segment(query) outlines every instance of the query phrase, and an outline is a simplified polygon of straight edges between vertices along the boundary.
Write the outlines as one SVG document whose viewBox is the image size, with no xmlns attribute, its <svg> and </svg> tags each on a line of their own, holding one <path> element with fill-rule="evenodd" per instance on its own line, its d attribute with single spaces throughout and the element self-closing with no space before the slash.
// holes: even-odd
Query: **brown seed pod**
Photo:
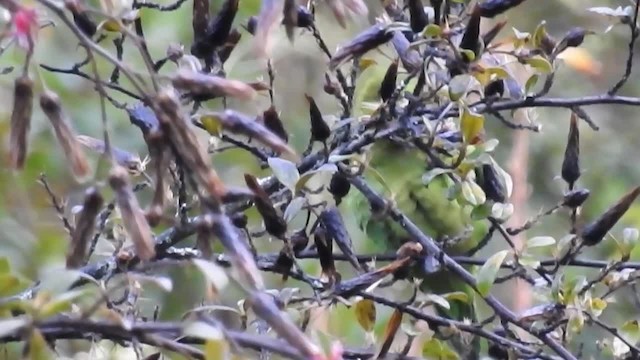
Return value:
<svg viewBox="0 0 640 360">
<path fill-rule="evenodd" d="M 194 39 L 197 41 L 204 37 L 206 34 L 206 30 L 209 20 L 209 9 L 210 5 L 209 0 L 193 0 L 192 17 L 192 27 L 194 35 Z"/>
<path fill-rule="evenodd" d="M 480 26 L 481 20 L 480 11 L 476 5 L 471 15 L 464 34 L 462 39 L 460 43 L 460 48 L 472 51 L 475 55 L 476 59 L 479 55 L 481 45 L 479 41 L 480 37 Z M 470 60 L 465 57 L 465 61 Z"/>
<path fill-rule="evenodd" d="M 431 5 L 434 10 L 434 21 L 436 25 L 440 25 L 442 18 L 442 9 L 441 11 L 443 0 L 430 0 Z"/>
<path fill-rule="evenodd" d="M 208 75 L 185 69 L 180 69 L 171 79 L 173 86 L 179 89 L 187 91 L 193 96 L 203 100 L 221 97 L 233 97 L 245 100 L 253 99 L 256 95 L 256 91 L 249 85 L 243 82 L 212 75 Z"/>
<path fill-rule="evenodd" d="M 85 192 L 85 197 L 80 214 L 77 216 L 77 220 L 71 238 L 71 242 L 66 255 L 66 268 L 73 269 L 83 266 L 86 262 L 87 251 L 90 242 L 94 234 L 96 220 L 104 202 L 102 197 L 96 188 L 92 187 Z"/>
<path fill-rule="evenodd" d="M 408 4 L 410 19 L 410 24 L 411 28 L 414 33 L 418 33 L 422 31 L 428 24 L 428 18 L 424 10 L 423 4 L 421 0 L 408 0 Z"/>
<path fill-rule="evenodd" d="M 273 104 L 271 107 L 263 112 L 263 119 L 265 127 L 273 133 L 279 137 L 286 143 L 288 142 L 288 135 L 280 118 Z"/>
<path fill-rule="evenodd" d="M 486 0 L 481 2 L 478 6 L 480 10 L 480 15 L 483 17 L 492 18 L 509 10 L 519 5 L 526 0 Z"/>
<path fill-rule="evenodd" d="M 61 107 L 60 100 L 57 94 L 47 90 L 40 95 L 40 106 L 43 111 L 49 120 L 55 133 L 57 139 L 63 150 L 66 157 L 70 164 L 70 167 L 75 177 L 79 179 L 87 177 L 90 172 L 90 167 L 85 155 L 76 136 L 75 132 L 71 126 L 71 122 Z"/>
<path fill-rule="evenodd" d="M 191 53 L 195 56 L 201 58 L 208 58 L 212 54 L 215 49 L 222 46 L 226 43 L 230 33 L 232 25 L 238 10 L 239 0 L 226 0 L 219 11 L 214 18 L 207 22 L 206 28 L 203 35 L 194 37 L 197 38 L 191 48 Z M 199 17 L 198 21 L 203 22 Z M 194 10 L 196 5 L 194 2 Z M 202 26 L 199 22 L 198 26 Z M 197 15 L 201 18 L 202 15 Z M 209 11 L 207 7 L 206 11 Z"/>
<path fill-rule="evenodd" d="M 328 238 L 332 238 L 354 268 L 360 270 L 361 267 L 353 250 L 352 241 L 347 231 L 341 215 L 337 208 L 331 207 L 322 212 L 319 217 L 322 224 L 325 229 Z"/>
<path fill-rule="evenodd" d="M 255 177 L 249 174 L 245 174 L 244 176 L 246 184 L 254 192 L 254 202 L 258 211 L 264 222 L 266 230 L 270 235 L 283 240 L 287 229 L 287 224 L 283 217 L 278 212 L 275 208 L 268 195 L 260 185 Z"/>
<path fill-rule="evenodd" d="M 333 244 L 332 239 L 327 236 L 326 231 L 322 226 L 318 226 L 314 233 L 314 243 L 316 247 L 323 274 L 325 276 L 331 281 L 335 279 L 336 273 L 335 265 L 333 255 Z"/>
<path fill-rule="evenodd" d="M 324 142 L 328 139 L 331 134 L 331 130 L 327 124 L 324 120 L 321 112 L 314 99 L 310 95 L 305 94 L 306 99 L 309 103 L 309 110 L 311 126 L 311 140 L 314 141 Z"/>
<path fill-rule="evenodd" d="M 28 149 L 28 133 L 30 129 L 33 105 L 33 82 L 26 74 L 16 78 L 14 85 L 14 95 L 13 108 L 11 116 L 11 122 L 10 145 L 9 153 L 11 166 L 15 169 L 23 169 Z"/>
<path fill-rule="evenodd" d="M 576 189 L 571 191 L 566 194 L 563 199 L 563 205 L 572 208 L 576 208 L 582 205 L 586 201 L 590 194 L 590 191 L 587 189 Z"/>
<path fill-rule="evenodd" d="M 393 32 L 387 30 L 387 28 L 381 25 L 375 25 L 362 32 L 345 45 L 341 46 L 331 59 L 329 65 L 332 70 L 351 59 L 362 55 L 369 51 L 374 49 L 386 43 L 391 40 L 393 36 Z"/>
<path fill-rule="evenodd" d="M 109 184 L 115 194 L 115 201 L 120 211 L 124 227 L 133 243 L 136 255 L 143 261 L 147 261 L 151 259 L 155 256 L 155 246 L 151 229 L 135 196 L 130 185 L 127 170 L 120 166 L 116 165 L 111 170 L 109 176 Z"/>
<path fill-rule="evenodd" d="M 75 0 L 65 0 L 65 6 L 71 13 L 73 17 L 73 20 L 76 25 L 84 34 L 90 38 L 94 36 L 97 30 L 97 25 L 90 16 L 89 11 L 84 8 L 83 4 Z"/>
<path fill-rule="evenodd" d="M 636 187 L 624 196 L 604 213 L 596 219 L 584 227 L 580 233 L 584 245 L 589 246 L 593 246 L 599 243 L 627 211 L 633 202 L 640 194 L 640 187 Z"/>
<path fill-rule="evenodd" d="M 226 110 L 223 112 L 210 113 L 201 115 L 201 123 L 205 120 L 209 122 L 218 122 L 221 128 L 232 133 L 247 136 L 256 140 L 267 146 L 276 152 L 288 154 L 297 161 L 298 157 L 293 149 L 277 135 L 269 130 L 268 128 L 248 116 L 232 110 Z"/>
<path fill-rule="evenodd" d="M 572 189 L 576 181 L 577 181 L 581 174 L 579 159 L 580 155 L 578 118 L 576 114 L 572 111 L 570 122 L 570 128 L 562 166 L 561 177 L 569 184 L 569 188 Z"/>
<path fill-rule="evenodd" d="M 476 169 L 476 174 L 481 175 L 478 178 L 478 184 L 482 189 L 485 193 L 487 198 L 495 202 L 502 203 L 506 201 L 507 194 L 505 189 L 503 183 L 499 180 L 498 175 L 494 167 L 490 164 L 485 164 L 480 168 Z"/>
<path fill-rule="evenodd" d="M 214 199 L 218 201 L 223 197 L 226 192 L 226 187 L 213 168 L 209 165 L 209 161 L 192 128 L 182 112 L 180 105 L 174 94 L 170 91 L 164 91 L 157 96 L 152 102 L 152 106 L 156 115 L 160 122 L 163 133 L 172 135 L 164 138 L 170 141 L 177 156 L 188 172 L 195 178 L 197 183 Z"/>
<path fill-rule="evenodd" d="M 218 54 L 223 65 L 227 61 L 233 51 L 236 47 L 240 40 L 242 35 L 237 29 L 232 29 L 227 38 L 227 40 L 222 47 L 218 50 Z"/>
<path fill-rule="evenodd" d="M 294 254 L 298 254 L 306 249 L 309 243 L 309 239 L 304 228 L 293 233 L 290 238 L 291 245 L 293 250 Z"/>
<path fill-rule="evenodd" d="M 386 72 L 379 89 L 379 94 L 382 100 L 386 102 L 390 99 L 394 92 L 396 88 L 397 75 L 398 71 L 398 58 L 391 63 Z"/>
</svg>

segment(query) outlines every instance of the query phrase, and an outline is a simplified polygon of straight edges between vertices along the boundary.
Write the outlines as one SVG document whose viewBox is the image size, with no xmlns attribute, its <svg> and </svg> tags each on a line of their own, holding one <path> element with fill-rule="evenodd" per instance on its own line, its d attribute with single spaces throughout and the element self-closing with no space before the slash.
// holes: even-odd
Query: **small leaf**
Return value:
<svg viewBox="0 0 640 360">
<path fill-rule="evenodd" d="M 444 342 L 434 338 L 432 338 L 424 342 L 422 349 L 422 356 L 427 359 L 450 360 L 456 360 L 460 359 L 459 355 L 453 350 Z"/>
<path fill-rule="evenodd" d="M 10 270 L 10 266 L 9 259 L 6 257 L 0 257 L 0 274 L 4 274 L 9 272 Z"/>
<path fill-rule="evenodd" d="M 472 181 L 463 181 L 461 184 L 461 190 L 463 198 L 471 205 L 476 206 L 484 204 L 486 200 L 486 196 L 483 190 L 479 185 Z"/>
<path fill-rule="evenodd" d="M 531 248 L 542 247 L 548 246 L 556 244 L 556 240 L 552 237 L 548 236 L 538 236 L 532 238 L 528 240 L 526 244 L 527 248 Z"/>
<path fill-rule="evenodd" d="M 525 84 L 524 89 L 525 93 L 530 93 L 537 83 L 539 78 L 539 75 L 537 74 L 532 74 L 527 80 Z"/>
<path fill-rule="evenodd" d="M 518 257 L 518 261 L 521 265 L 529 267 L 533 269 L 537 269 L 540 265 L 540 261 L 535 257 L 531 255 L 527 254 L 522 254 Z"/>
<path fill-rule="evenodd" d="M 465 143 L 469 143 L 477 137 L 482 131 L 484 127 L 484 116 L 479 114 L 472 113 L 467 107 L 465 107 L 461 116 L 461 129 Z"/>
<path fill-rule="evenodd" d="M 369 67 L 375 65 L 377 65 L 377 62 L 374 60 L 376 59 L 368 58 L 362 58 L 359 60 L 359 64 L 358 64 L 361 71 L 363 71 Z"/>
<path fill-rule="evenodd" d="M 442 296 L 435 294 L 426 294 L 425 296 L 425 300 L 438 305 L 443 308 L 448 310 L 450 309 L 450 305 L 448 300 L 443 296 Z"/>
<path fill-rule="evenodd" d="M 542 73 L 547 74 L 552 72 L 553 71 L 553 67 L 551 63 L 547 60 L 541 56 L 534 56 L 534 57 L 526 59 L 525 62 L 532 67 Z"/>
<path fill-rule="evenodd" d="M 216 360 L 227 359 L 229 354 L 229 348 L 228 343 L 224 340 L 216 340 L 208 339 L 205 343 L 204 349 L 205 355 L 205 360 Z"/>
<path fill-rule="evenodd" d="M 290 202 L 285 210 L 283 217 L 288 224 L 302 209 L 306 203 L 307 202 L 306 198 L 302 197 L 296 197 Z"/>
<path fill-rule="evenodd" d="M 364 299 L 357 302 L 355 306 L 355 312 L 357 320 L 362 328 L 367 332 L 371 332 L 374 327 L 376 319 L 376 312 L 375 303 L 368 299 Z"/>
<path fill-rule="evenodd" d="M 451 169 L 441 168 L 433 168 L 422 175 L 422 184 L 427 185 L 438 176 L 444 174 L 450 173 L 454 170 Z"/>
<path fill-rule="evenodd" d="M 193 262 L 213 285 L 214 285 L 217 290 L 224 288 L 228 283 L 228 279 L 227 275 L 223 269 L 218 265 L 210 261 L 205 260 L 201 259 L 192 259 Z"/>
<path fill-rule="evenodd" d="M 224 335 L 222 331 L 218 328 L 207 323 L 200 321 L 190 323 L 186 324 L 183 330 L 183 335 L 190 336 L 202 339 L 213 340 L 215 341 L 224 339 Z"/>
<path fill-rule="evenodd" d="M 500 268 L 503 262 L 508 254 L 508 250 L 503 250 L 498 252 L 491 256 L 479 270 L 476 276 L 478 290 L 482 296 L 487 296 L 494 282 Z"/>
<path fill-rule="evenodd" d="M 514 208 L 513 204 L 509 203 L 493 203 L 491 210 L 491 216 L 499 221 L 506 221 L 512 216 L 514 212 Z"/>
<path fill-rule="evenodd" d="M 422 36 L 426 38 L 431 37 L 438 37 L 442 34 L 442 30 L 441 27 L 435 24 L 428 24 L 424 29 L 422 33 Z"/>
<path fill-rule="evenodd" d="M 457 292 L 452 292 L 441 295 L 448 301 L 458 301 L 466 303 L 470 302 L 469 296 L 467 293 L 460 291 L 455 291 Z"/>
<path fill-rule="evenodd" d="M 207 115 L 202 115 L 199 119 L 201 123 L 207 132 L 212 135 L 218 137 L 222 136 L 223 126 L 221 118 L 212 114 L 205 114 Z"/>
<path fill-rule="evenodd" d="M 291 190 L 294 191 L 296 187 L 296 184 L 300 178 L 300 175 L 298 171 L 297 166 L 293 162 L 279 158 L 271 157 L 267 161 L 274 174 L 279 181 L 285 186 Z"/>
</svg>

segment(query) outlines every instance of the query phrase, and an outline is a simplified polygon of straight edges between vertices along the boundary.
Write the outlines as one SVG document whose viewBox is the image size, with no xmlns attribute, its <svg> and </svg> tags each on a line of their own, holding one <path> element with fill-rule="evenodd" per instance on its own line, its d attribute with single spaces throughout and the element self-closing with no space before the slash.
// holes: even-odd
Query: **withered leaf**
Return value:
<svg viewBox="0 0 640 360">
<path fill-rule="evenodd" d="M 390 99 L 394 92 L 396 88 L 397 75 L 398 71 L 398 60 L 396 59 L 391 63 L 386 72 L 379 89 L 379 94 L 382 100 L 386 102 Z"/>
<path fill-rule="evenodd" d="M 263 119 L 265 127 L 273 133 L 280 137 L 286 144 L 288 141 L 288 135 L 280 118 L 278 113 L 273 105 L 271 107 L 263 112 Z"/>
</svg>

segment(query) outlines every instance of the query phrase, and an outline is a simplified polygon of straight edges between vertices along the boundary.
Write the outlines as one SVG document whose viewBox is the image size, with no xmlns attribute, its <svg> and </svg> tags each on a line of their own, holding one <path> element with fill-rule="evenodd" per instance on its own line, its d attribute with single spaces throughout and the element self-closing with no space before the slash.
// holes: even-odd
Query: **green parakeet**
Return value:
<svg viewBox="0 0 640 360">
<path fill-rule="evenodd" d="M 423 232 L 437 240 L 449 239 L 460 237 L 460 241 L 451 244 L 444 249 L 450 255 L 462 255 L 475 248 L 486 235 L 489 225 L 486 220 L 473 220 L 471 216 L 472 206 L 457 200 L 448 198 L 448 190 L 452 185 L 446 174 L 438 175 L 425 185 L 422 177 L 428 169 L 427 157 L 421 150 L 384 139 L 377 141 L 371 148 L 368 155 L 370 169 L 365 174 L 365 178 L 374 189 L 392 200 L 400 211 L 410 218 Z M 458 320 L 468 319 L 472 321 L 476 320 L 473 302 L 474 291 L 454 274 L 442 269 L 428 275 L 420 269 L 415 269 L 412 276 L 422 278 L 421 291 L 440 295 L 457 292 L 467 293 L 468 301 L 450 300 L 450 310 L 436 305 L 437 312 L 442 316 Z M 358 223 L 368 237 L 382 251 L 391 253 L 411 238 L 401 226 L 388 217 L 377 219 L 371 215 L 369 202 L 361 194 L 354 192 L 349 200 Z M 454 344 L 459 353 L 477 352 L 477 347 L 468 345 Z M 376 176 L 371 176 L 372 171 L 377 172 L 384 181 L 386 187 L 378 181 Z"/>
</svg>

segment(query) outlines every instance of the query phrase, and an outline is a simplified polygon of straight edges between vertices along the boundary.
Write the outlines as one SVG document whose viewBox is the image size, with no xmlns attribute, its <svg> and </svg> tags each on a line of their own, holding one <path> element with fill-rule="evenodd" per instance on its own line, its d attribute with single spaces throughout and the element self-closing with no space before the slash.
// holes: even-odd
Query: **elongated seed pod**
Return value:
<svg viewBox="0 0 640 360">
<path fill-rule="evenodd" d="M 121 213 L 123 224 L 134 245 L 135 253 L 141 260 L 146 261 L 152 259 L 155 255 L 155 249 L 151 229 L 137 200 L 132 190 L 129 180 L 127 170 L 120 166 L 116 165 L 112 169 L 109 175 L 109 185 L 114 190 L 116 203 Z"/>
<path fill-rule="evenodd" d="M 23 169 L 28 149 L 28 133 L 30 128 L 33 104 L 33 82 L 26 74 L 17 78 L 14 83 L 14 99 L 11 120 L 10 146 L 9 153 L 11 166 L 15 169 Z"/>
<path fill-rule="evenodd" d="M 84 265 L 88 247 L 94 233 L 96 220 L 104 201 L 97 189 L 92 187 L 87 190 L 81 212 L 78 216 L 71 238 L 71 242 L 66 257 L 66 267 L 69 269 L 77 268 Z"/>
<path fill-rule="evenodd" d="M 66 157 L 69 162 L 70 168 L 76 178 L 81 179 L 86 178 L 90 172 L 90 167 L 79 141 L 77 140 L 76 135 L 67 116 L 61 106 L 59 96 L 51 91 L 47 90 L 40 95 L 40 106 L 43 111 L 49 120 L 51 124 L 58 142 L 61 146 Z"/>
</svg>

